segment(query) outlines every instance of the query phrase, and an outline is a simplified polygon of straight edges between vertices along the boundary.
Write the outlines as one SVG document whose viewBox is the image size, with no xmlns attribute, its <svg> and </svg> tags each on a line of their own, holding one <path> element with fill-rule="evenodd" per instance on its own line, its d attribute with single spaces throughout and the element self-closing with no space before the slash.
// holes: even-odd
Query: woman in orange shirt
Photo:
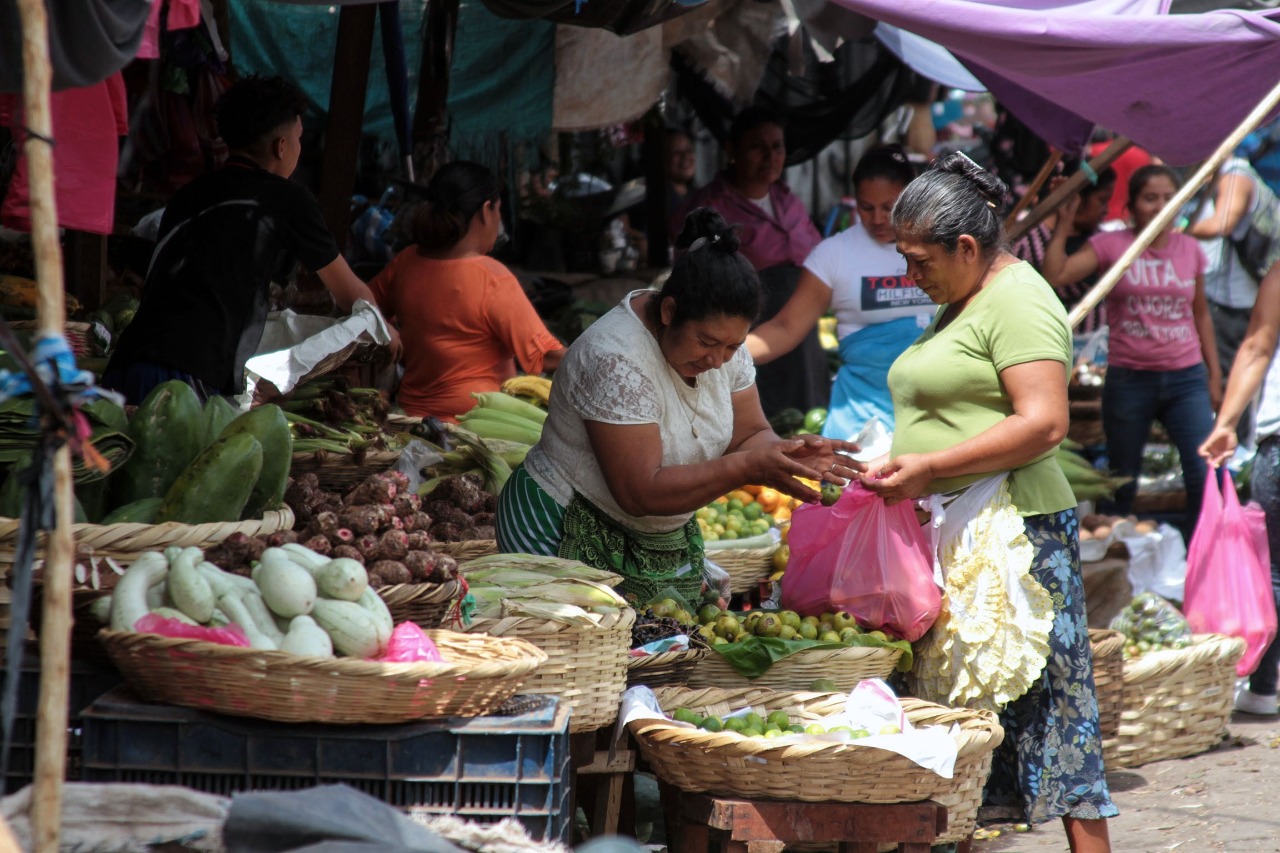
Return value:
<svg viewBox="0 0 1280 853">
<path fill-rule="evenodd" d="M 487 168 L 474 162 L 456 161 L 441 167 L 428 184 L 425 202 L 414 223 L 416 245 L 401 252 L 369 285 L 381 311 L 398 325 L 404 346 L 403 369 L 397 401 L 408 415 L 453 420 L 473 407 L 471 392 L 494 391 L 516 374 L 516 362 L 529 375 L 555 370 L 566 349 L 547 329 L 516 279 L 503 264 L 487 256 L 497 241 L 501 227 L 499 179 Z"/>
</svg>

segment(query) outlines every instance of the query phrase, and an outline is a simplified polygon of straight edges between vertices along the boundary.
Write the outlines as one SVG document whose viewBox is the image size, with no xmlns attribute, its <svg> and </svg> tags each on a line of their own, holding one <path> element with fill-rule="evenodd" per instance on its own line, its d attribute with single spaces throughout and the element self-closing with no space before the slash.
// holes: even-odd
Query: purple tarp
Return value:
<svg viewBox="0 0 1280 853">
<path fill-rule="evenodd" d="M 1095 123 L 1124 135 L 1175 166 L 1205 159 L 1280 80 L 1280 10 L 1263 13 L 1228 10 L 1189 15 L 1165 15 L 1159 0 L 1089 0 L 1075 3 L 1058 0 L 831 0 L 863 15 L 897 26 L 945 46 L 965 64 L 1011 112 L 1050 143 L 1072 153 L 1081 151 Z"/>
</svg>

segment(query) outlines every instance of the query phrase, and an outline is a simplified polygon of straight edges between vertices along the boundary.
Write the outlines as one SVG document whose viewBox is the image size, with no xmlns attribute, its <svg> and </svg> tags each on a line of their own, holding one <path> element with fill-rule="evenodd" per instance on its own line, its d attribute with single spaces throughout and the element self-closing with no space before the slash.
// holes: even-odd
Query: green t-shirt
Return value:
<svg viewBox="0 0 1280 853">
<path fill-rule="evenodd" d="M 998 372 L 1013 365 L 1050 359 L 1064 363 L 1063 382 L 1068 380 L 1072 356 L 1072 340 L 1065 310 L 1049 285 L 1028 263 L 1020 262 L 1003 269 L 970 303 L 961 314 L 939 332 L 936 328 L 942 310 L 919 338 L 893 364 L 888 375 L 896 423 L 891 456 L 944 450 L 986 431 L 1014 412 L 1000 381 Z M 1012 501 L 1023 516 L 1053 513 L 1076 506 L 1076 501 L 1052 451 L 1011 472 L 1008 482 Z M 928 493 L 950 494 L 998 471 L 934 480 Z"/>
</svg>

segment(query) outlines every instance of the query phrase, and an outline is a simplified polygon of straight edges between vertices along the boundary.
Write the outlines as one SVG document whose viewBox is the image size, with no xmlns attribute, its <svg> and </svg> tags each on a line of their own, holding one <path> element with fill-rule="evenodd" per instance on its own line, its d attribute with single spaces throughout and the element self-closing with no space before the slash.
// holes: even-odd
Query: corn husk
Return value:
<svg viewBox="0 0 1280 853">
<path fill-rule="evenodd" d="M 592 567 L 577 561 L 548 556 L 519 554 L 497 554 L 480 557 L 460 564 L 459 571 L 470 581 L 484 577 L 481 573 L 489 569 L 502 568 L 513 568 L 540 573 L 545 577 L 591 581 L 616 587 L 623 580 L 619 575 Z"/>
</svg>

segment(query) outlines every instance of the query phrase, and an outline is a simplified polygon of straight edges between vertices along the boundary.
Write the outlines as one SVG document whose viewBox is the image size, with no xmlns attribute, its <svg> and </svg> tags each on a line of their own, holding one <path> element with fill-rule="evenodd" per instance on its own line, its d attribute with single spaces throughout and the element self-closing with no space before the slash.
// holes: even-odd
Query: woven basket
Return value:
<svg viewBox="0 0 1280 853">
<path fill-rule="evenodd" d="M 1124 703 L 1118 735 L 1104 741 L 1104 758 L 1108 767 L 1135 767 L 1155 761 L 1189 756 L 1208 751 L 1222 738 L 1232 710 L 1236 663 L 1244 653 L 1246 643 L 1242 639 L 1213 634 L 1195 635 L 1191 645 L 1183 649 L 1153 652 L 1123 663 Z"/>
<path fill-rule="evenodd" d="M 629 657 L 627 665 L 627 688 L 643 684 L 652 688 L 674 686 L 685 686 L 695 666 L 710 652 L 706 649 L 694 648 L 685 650 L 665 652 L 642 657 Z"/>
<path fill-rule="evenodd" d="M 312 453 L 293 453 L 290 471 L 290 476 L 295 478 L 304 473 L 313 473 L 317 476 L 320 488 L 325 490 L 344 493 L 371 475 L 381 473 L 392 467 L 399 460 L 400 450 L 367 452 L 359 463 L 352 454 L 336 454 L 321 450 Z"/>
<path fill-rule="evenodd" d="M 724 548 L 707 551 L 706 557 L 720 567 L 726 570 L 730 577 L 730 591 L 734 594 L 752 592 L 756 590 L 760 581 L 767 579 L 773 572 L 772 557 L 778 548 L 776 544 L 767 548 L 745 549 Z"/>
<path fill-rule="evenodd" d="M 935 844 L 965 838 L 973 831 L 984 785 L 990 770 L 992 753 L 1005 735 L 992 712 L 949 708 L 909 697 L 899 700 L 909 720 L 916 726 L 959 724 L 958 754 L 952 779 L 946 779 L 895 753 L 843 743 L 820 741 L 779 745 L 762 738 L 747 738 L 733 732 L 710 732 L 678 726 L 666 720 L 633 720 L 628 727 L 658 778 L 682 790 L 757 799 L 878 803 L 911 802 L 932 799 L 948 807 L 948 832 Z M 839 693 L 777 692 L 755 688 L 693 690 L 678 688 L 656 690 L 660 705 L 669 712 L 680 707 L 718 716 L 749 706 L 763 715 L 772 710 L 785 710 L 796 724 L 805 724 L 842 711 L 848 696 Z"/>
<path fill-rule="evenodd" d="M 449 610 L 462 593 L 462 584 L 455 580 L 439 584 L 422 583 L 387 585 L 376 591 L 386 604 L 396 624 L 407 621 L 414 623 L 425 629 L 432 629 L 444 626 Z"/>
<path fill-rule="evenodd" d="M 455 542 L 432 541 L 431 547 L 435 550 L 453 557 L 459 563 L 485 556 L 498 554 L 499 550 L 496 540 L 466 540 Z"/>
<path fill-rule="evenodd" d="M 1124 654 L 1125 636 L 1121 632 L 1101 629 L 1090 629 L 1089 634 L 1092 650 L 1093 672 L 1099 716 L 1099 732 L 1104 739 L 1114 738 L 1118 735 L 1124 702 Z"/>
<path fill-rule="evenodd" d="M 530 643 L 443 631 L 426 631 L 446 658 L 444 663 L 380 663 L 347 658 L 322 659 L 141 633 L 103 631 L 99 636 L 115 664 L 131 687 L 145 700 L 253 718 L 302 723 L 391 724 L 426 718 L 483 715 L 515 694 L 547 656 Z"/>
<path fill-rule="evenodd" d="M 92 324 L 81 322 L 66 322 L 64 326 L 63 336 L 67 341 L 72 353 L 77 357 L 100 357 L 105 354 L 100 343 L 92 333 Z M 12 331 L 25 331 L 34 332 L 38 330 L 40 324 L 36 321 L 17 321 L 9 324 Z"/>
<path fill-rule="evenodd" d="M 385 432 L 401 434 L 410 432 L 416 426 L 422 423 L 423 418 L 396 413 L 392 413 L 387 416 L 384 426 Z"/>
<path fill-rule="evenodd" d="M 463 630 L 472 633 L 484 633 L 497 637 L 518 637 L 533 643 L 547 654 L 549 660 L 524 684 L 523 693 L 556 695 L 571 708 L 570 733 L 593 731 L 614 724 L 626 684 L 631 632 L 635 617 L 634 609 L 624 608 L 617 614 L 597 616 L 598 624 L 591 626 L 571 625 L 532 617 L 478 618 Z"/>
<path fill-rule="evenodd" d="M 861 680 L 887 677 L 893 672 L 902 654 L 900 649 L 866 646 L 850 646 L 838 649 L 810 649 L 795 653 L 774 663 L 767 672 L 755 679 L 749 679 L 737 672 L 720 654 L 713 651 L 697 664 L 689 678 L 690 688 L 703 688 L 747 685 L 781 691 L 805 691 L 816 679 L 829 679 L 842 691 L 851 692 Z"/>
</svg>

